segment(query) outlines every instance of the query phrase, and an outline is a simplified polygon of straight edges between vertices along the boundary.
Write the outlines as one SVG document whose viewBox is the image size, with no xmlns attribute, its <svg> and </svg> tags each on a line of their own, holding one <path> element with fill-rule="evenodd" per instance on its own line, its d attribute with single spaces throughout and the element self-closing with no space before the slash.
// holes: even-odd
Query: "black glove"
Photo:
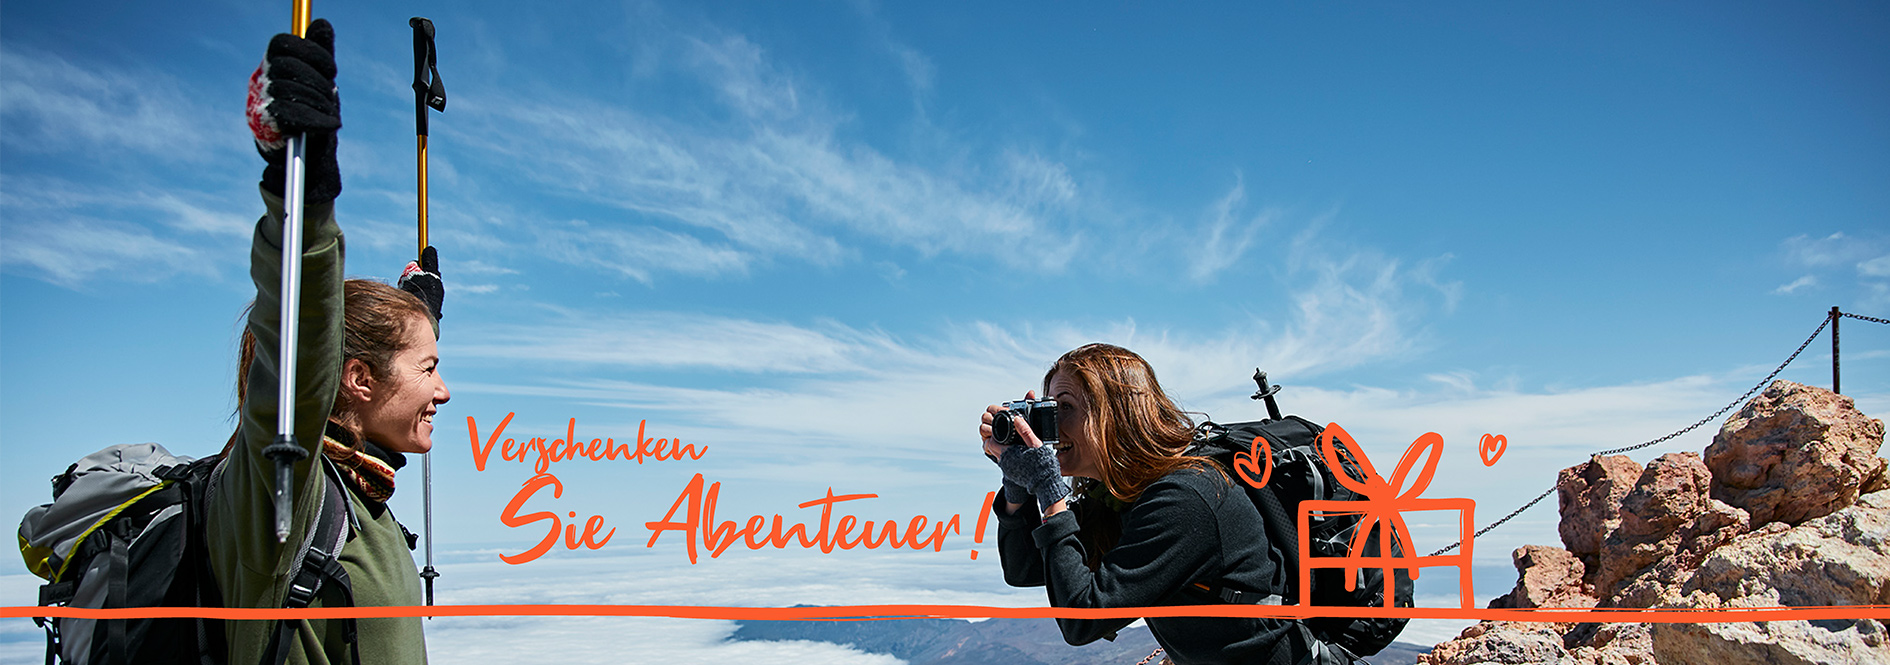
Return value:
<svg viewBox="0 0 1890 665">
<path fill-rule="evenodd" d="M 398 286 L 426 304 L 436 322 L 442 318 L 441 310 L 444 296 L 444 288 L 438 265 L 437 250 L 430 245 L 423 249 L 419 262 L 409 262 L 398 281 Z"/>
<path fill-rule="evenodd" d="M 334 32 L 326 19 L 316 19 L 308 26 L 306 39 L 283 33 L 271 39 L 263 62 L 251 76 L 246 115 L 259 152 L 267 161 L 261 185 L 269 191 L 283 197 L 287 167 L 286 139 L 296 135 L 306 136 L 304 194 L 307 206 L 332 202 L 341 191 L 336 152 L 336 132 L 341 126 L 338 91 L 335 85 Z"/>
<path fill-rule="evenodd" d="M 1026 489 L 1034 496 L 1041 512 L 1047 512 L 1048 508 L 1069 494 L 1071 490 L 1062 479 L 1055 449 L 1050 446 L 1031 447 L 1018 445 L 1007 449 L 998 461 L 1004 479 L 1010 483 Z M 1006 486 L 1007 501 L 1011 490 Z"/>
<path fill-rule="evenodd" d="M 1003 479 L 1001 486 L 1005 501 L 1014 504 L 1026 504 L 1031 502 L 1031 494 L 1029 489 L 1012 481 L 1007 477 Z"/>
</svg>

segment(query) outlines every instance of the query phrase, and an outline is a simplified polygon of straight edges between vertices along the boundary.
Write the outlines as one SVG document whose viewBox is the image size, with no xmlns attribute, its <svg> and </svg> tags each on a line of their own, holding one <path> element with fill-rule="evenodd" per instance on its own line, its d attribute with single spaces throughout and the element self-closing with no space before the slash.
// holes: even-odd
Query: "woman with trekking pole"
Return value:
<svg viewBox="0 0 1890 665">
<path fill-rule="evenodd" d="M 1282 566 L 1270 548 L 1260 513 L 1218 462 L 1188 454 L 1195 425 L 1163 391 L 1150 364 L 1130 350 L 1106 344 L 1089 344 L 1062 355 L 1045 375 L 1042 388 L 1054 414 L 1054 431 L 1032 432 L 1031 423 L 1045 424 L 1045 418 L 1023 418 L 1016 403 L 987 407 L 979 427 L 984 454 L 997 462 L 1003 473 L 1002 491 L 992 507 L 999 521 L 998 543 L 1006 582 L 1014 586 L 1045 586 L 1052 607 L 1113 608 L 1265 602 L 1286 587 Z M 1153 617 L 1145 621 L 1171 663 L 1318 663 L 1319 642 L 1293 621 L 1255 618 Z M 1066 641 L 1078 646 L 1113 636 L 1136 619 L 1057 619 Z M 1073 489 L 1062 477 L 1074 477 Z"/>
<path fill-rule="evenodd" d="M 266 165 L 260 187 L 267 211 L 255 226 L 250 271 L 258 291 L 246 325 L 239 381 L 240 421 L 214 478 L 207 511 L 210 558 L 226 607 L 415 606 L 422 604 L 422 586 L 411 555 L 413 537 L 394 517 L 386 504 L 406 455 L 431 449 L 434 414 L 451 396 L 438 371 L 437 322 L 443 291 L 436 271 L 408 269 L 399 288 L 368 280 L 344 280 L 344 244 L 332 205 L 341 188 L 334 148 L 340 121 L 332 27 L 323 19 L 307 24 L 306 37 L 280 33 L 271 40 L 263 63 L 251 78 L 247 118 Z M 426 651 L 419 617 L 228 622 L 228 663 L 425 663 Z M 292 416 L 280 432 L 277 418 L 292 410 Z"/>
</svg>

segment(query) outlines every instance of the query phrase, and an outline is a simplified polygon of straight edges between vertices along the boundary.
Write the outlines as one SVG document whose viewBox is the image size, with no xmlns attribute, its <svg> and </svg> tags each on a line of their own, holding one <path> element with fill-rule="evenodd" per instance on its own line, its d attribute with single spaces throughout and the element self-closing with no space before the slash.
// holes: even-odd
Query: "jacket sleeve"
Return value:
<svg viewBox="0 0 1890 665">
<path fill-rule="evenodd" d="M 255 356 L 246 371 L 248 393 L 241 407 L 237 441 L 221 467 L 210 509 L 212 555 L 226 601 L 231 606 L 278 606 L 284 597 L 294 559 L 316 516 L 327 478 L 313 465 L 320 457 L 324 430 L 338 386 L 343 328 L 343 240 L 330 204 L 308 206 L 304 216 L 296 362 L 294 437 L 308 454 L 294 466 L 293 528 L 285 545 L 276 540 L 273 509 L 274 463 L 262 454 L 276 436 L 278 392 L 283 222 L 282 199 L 264 191 L 267 212 L 258 222 L 253 236 L 250 271 L 257 295 L 247 320 L 247 330 L 256 336 Z"/>
<path fill-rule="evenodd" d="M 1007 513 L 1004 492 L 999 490 L 990 508 L 998 521 L 998 547 L 1005 581 L 1008 585 L 1018 587 L 1044 586 L 1043 558 L 1031 537 L 1031 532 L 1041 524 L 1041 518 L 1034 502 L 1028 502 L 1015 513 Z"/>
<path fill-rule="evenodd" d="M 1099 568 L 1093 571 L 1084 564 L 1085 553 L 1074 514 L 1066 511 L 1052 516 L 1030 534 L 1042 555 L 1044 575 L 1051 604 L 1057 607 L 1088 608 L 1148 607 L 1157 605 L 1212 567 L 1220 555 L 1218 523 L 1207 500 L 1191 488 L 1169 482 L 1158 482 L 1147 491 L 1123 519 L 1123 532 L 1117 545 L 1103 556 Z M 1068 643 L 1079 646 L 1113 634 L 1135 620 L 1127 619 L 1057 619 L 1061 630 Z"/>
</svg>

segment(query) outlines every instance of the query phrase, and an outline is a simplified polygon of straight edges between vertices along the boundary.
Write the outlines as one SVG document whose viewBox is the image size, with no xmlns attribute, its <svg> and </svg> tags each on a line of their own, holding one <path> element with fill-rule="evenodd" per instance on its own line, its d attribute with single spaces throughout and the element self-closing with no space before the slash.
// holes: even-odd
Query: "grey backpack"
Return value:
<svg viewBox="0 0 1890 665">
<path fill-rule="evenodd" d="M 27 568 L 49 582 L 40 587 L 38 604 L 86 608 L 223 607 L 206 544 L 205 509 L 220 454 L 200 459 L 172 455 L 159 444 L 114 445 L 82 458 L 52 480 L 53 502 L 30 509 L 20 523 L 19 540 Z M 133 663 L 221 664 L 227 659 L 222 620 L 194 618 L 83 619 L 35 617 L 35 622 L 47 630 L 47 664 L 126 665 Z M 346 574 L 340 570 L 337 555 L 348 534 L 346 499 L 330 481 L 318 524 L 298 568 L 297 585 L 311 590 L 308 594 L 293 594 L 284 606 L 304 607 L 323 583 L 338 584 L 343 598 L 350 597 Z M 263 661 L 281 663 L 288 649 L 273 647 Z M 275 637 L 278 643 L 293 623 L 284 620 Z"/>
</svg>

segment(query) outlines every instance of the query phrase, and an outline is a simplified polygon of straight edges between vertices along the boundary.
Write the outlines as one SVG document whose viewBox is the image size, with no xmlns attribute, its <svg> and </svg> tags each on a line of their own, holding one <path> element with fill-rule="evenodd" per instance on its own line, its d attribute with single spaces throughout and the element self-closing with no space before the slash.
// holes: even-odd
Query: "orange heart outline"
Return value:
<svg viewBox="0 0 1890 665">
<path fill-rule="evenodd" d="M 1485 433 L 1480 439 L 1478 452 L 1485 467 L 1492 467 L 1503 456 L 1507 446 L 1507 439 L 1505 435 L 1494 435 Z"/>
<path fill-rule="evenodd" d="M 1269 481 L 1273 466 L 1271 456 L 1270 443 L 1265 440 L 1264 436 L 1255 436 L 1248 452 L 1235 454 L 1233 463 L 1236 473 L 1243 482 L 1256 489 L 1264 488 Z M 1256 471 L 1259 475 L 1258 480 L 1253 477 Z M 1258 457 L 1261 463 L 1255 462 Z"/>
</svg>

